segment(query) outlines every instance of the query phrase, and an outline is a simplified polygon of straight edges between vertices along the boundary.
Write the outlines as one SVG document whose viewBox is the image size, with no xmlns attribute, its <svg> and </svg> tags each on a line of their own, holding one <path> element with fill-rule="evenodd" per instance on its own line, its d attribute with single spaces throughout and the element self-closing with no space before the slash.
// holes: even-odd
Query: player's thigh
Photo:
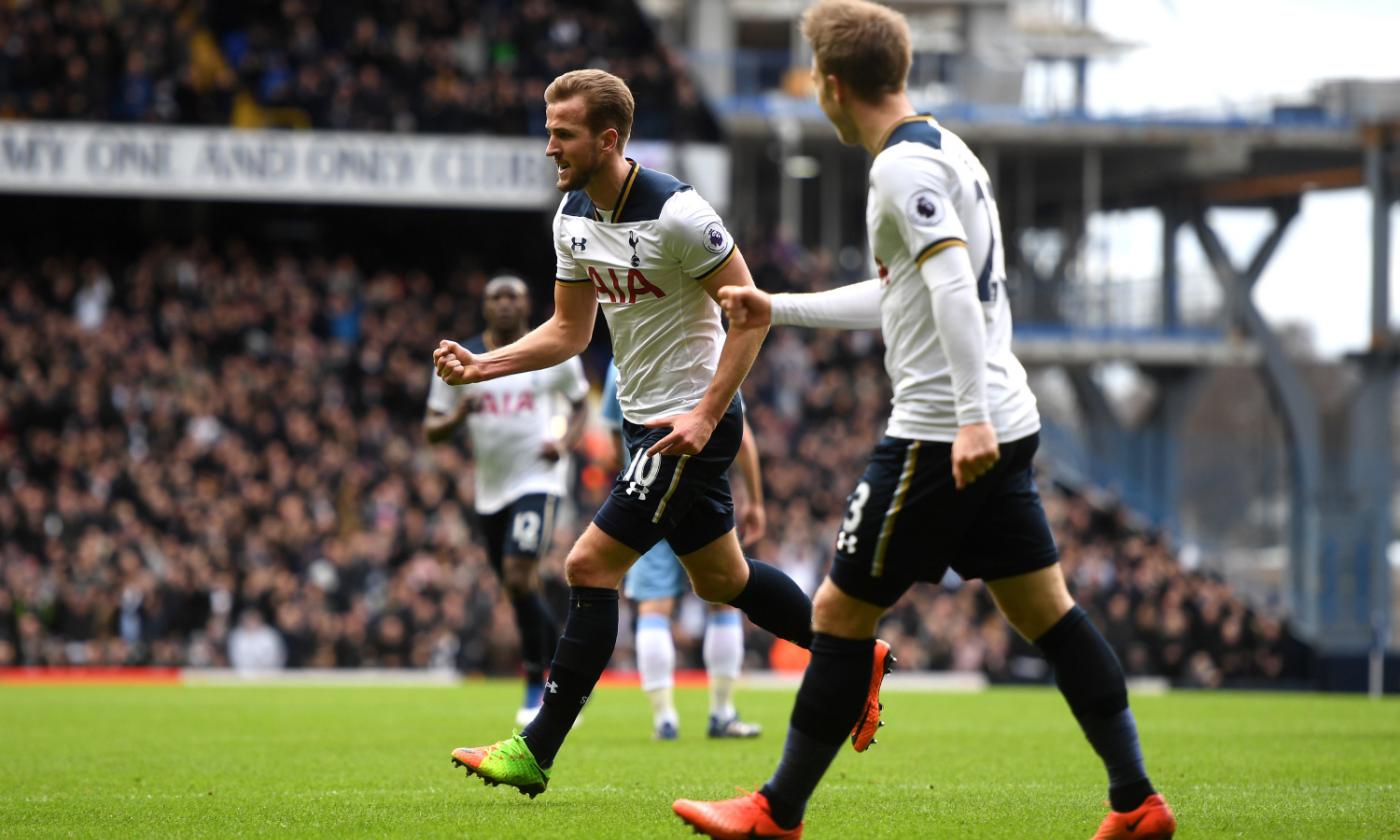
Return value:
<svg viewBox="0 0 1400 840">
<path fill-rule="evenodd" d="M 667 542 L 663 540 L 655 545 L 639 558 L 626 573 L 623 589 L 625 596 L 641 603 L 666 599 L 673 599 L 684 594 L 687 589 L 686 575 L 678 558 Z"/>
<path fill-rule="evenodd" d="M 940 580 L 965 523 L 951 477 L 950 444 L 886 438 L 876 446 L 857 485 L 847 499 L 845 515 L 836 539 L 835 552 L 830 578 L 841 592 L 866 603 L 888 608 L 915 582 Z"/>
<path fill-rule="evenodd" d="M 711 603 L 728 603 L 742 592 L 747 582 L 749 568 L 735 531 L 731 525 L 730 530 L 700 547 L 679 556 L 697 596 Z"/>
<path fill-rule="evenodd" d="M 504 571 L 505 544 L 510 522 L 510 508 L 508 507 L 492 513 L 475 513 L 476 530 L 485 549 L 489 565 L 499 578 L 503 577 Z"/>
<path fill-rule="evenodd" d="M 1075 604 L 1067 589 L 1060 565 L 1056 564 L 1027 573 L 985 582 L 1000 610 L 1014 628 L 1028 641 L 1035 641 L 1057 623 Z"/>
<path fill-rule="evenodd" d="M 567 583 L 571 586 L 606 588 L 617 588 L 626 572 L 639 555 L 636 550 L 610 536 L 595 524 L 590 523 L 571 549 L 565 561 L 565 575 Z"/>
<path fill-rule="evenodd" d="M 1057 574 L 1032 575 L 1057 564 L 1058 552 L 1033 478 L 1032 461 L 1038 442 L 1037 435 L 1003 445 L 1003 458 L 992 471 L 974 483 L 985 495 L 970 514 L 970 525 L 959 545 L 953 567 L 965 579 L 981 578 L 990 586 L 999 581 L 1023 578 L 1032 582 L 1059 579 Z M 1042 607 L 1040 599 L 1027 601 L 1024 610 L 1016 610 L 1023 599 L 1014 594 L 1015 604 L 1008 604 L 1008 617 L 1016 625 L 1016 618 L 1024 614 L 1033 625 Z M 1039 583 L 1029 587 L 1009 584 L 1000 588 L 1009 593 L 1039 592 Z M 1050 603 L 1059 603 L 1058 597 Z"/>
</svg>

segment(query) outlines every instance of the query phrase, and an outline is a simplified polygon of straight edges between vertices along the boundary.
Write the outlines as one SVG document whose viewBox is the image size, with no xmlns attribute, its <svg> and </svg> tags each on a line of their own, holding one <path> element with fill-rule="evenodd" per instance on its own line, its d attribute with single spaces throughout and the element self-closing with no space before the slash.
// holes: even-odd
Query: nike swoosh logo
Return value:
<svg viewBox="0 0 1400 840">
<path fill-rule="evenodd" d="M 1127 824 L 1125 828 L 1128 833 L 1132 833 L 1145 818 L 1145 814 L 1144 816 L 1140 816 L 1135 820 Z"/>
</svg>

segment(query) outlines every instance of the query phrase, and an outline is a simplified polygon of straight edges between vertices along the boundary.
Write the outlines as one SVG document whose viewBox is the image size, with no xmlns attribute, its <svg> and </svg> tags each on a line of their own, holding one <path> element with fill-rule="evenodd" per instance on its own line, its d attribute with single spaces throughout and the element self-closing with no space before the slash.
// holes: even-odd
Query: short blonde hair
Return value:
<svg viewBox="0 0 1400 840">
<path fill-rule="evenodd" d="M 875 101 L 888 94 L 903 91 L 912 61 L 911 37 L 906 19 L 900 13 L 868 0 L 822 0 L 805 12 L 802 19 L 802 32 L 811 44 L 819 73 L 834 75 L 846 84 L 857 97 L 867 101 Z"/>
<path fill-rule="evenodd" d="M 581 69 L 568 72 L 559 76 L 546 88 L 544 96 L 547 103 L 554 104 L 578 96 L 584 97 L 588 124 L 595 133 L 600 133 L 608 128 L 614 128 L 619 134 L 619 148 L 625 145 L 630 136 L 635 108 L 635 102 L 631 91 L 622 79 L 605 71 L 594 69 Z"/>
</svg>

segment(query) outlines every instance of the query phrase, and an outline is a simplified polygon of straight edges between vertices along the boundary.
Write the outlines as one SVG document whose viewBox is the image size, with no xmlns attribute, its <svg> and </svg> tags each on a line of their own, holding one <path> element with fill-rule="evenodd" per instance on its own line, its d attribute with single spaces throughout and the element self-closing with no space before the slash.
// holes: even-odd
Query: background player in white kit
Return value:
<svg viewBox="0 0 1400 840">
<path fill-rule="evenodd" d="M 635 647 L 639 678 L 653 710 L 653 735 L 656 740 L 673 740 L 679 737 L 679 719 L 673 697 L 676 652 L 671 619 L 677 600 L 688 591 L 683 566 L 667 542 L 663 540 L 644 553 L 626 573 L 622 593 L 637 604 Z M 710 706 L 707 734 L 709 738 L 751 738 L 762 734 L 760 725 L 741 720 L 733 703 L 734 686 L 740 674 L 744 653 L 744 639 L 740 611 L 726 605 L 710 605 L 701 647 L 708 679 Z M 742 444 L 734 462 L 744 480 L 743 504 L 736 506 L 740 540 L 745 547 L 762 540 L 766 525 L 757 445 L 745 420 Z M 630 454 L 622 440 L 622 412 L 616 396 L 616 366 L 611 363 L 605 376 L 601 410 L 602 419 L 610 426 L 623 468 L 629 466 Z"/>
<path fill-rule="evenodd" d="M 1039 415 L 1023 369 L 1011 351 L 1011 314 L 1003 289 L 1005 274 L 999 217 L 987 172 L 963 142 L 928 115 L 916 115 L 903 90 L 911 61 L 909 28 L 902 15 L 865 0 L 824 0 L 804 13 L 803 31 L 813 47 L 813 79 L 819 103 L 844 143 L 862 146 L 873 155 L 866 225 L 880 277 L 826 293 L 769 296 L 751 288 L 720 293 L 732 322 L 883 330 L 886 368 L 895 388 L 887 431 L 850 498 L 830 575 L 815 596 L 813 654 L 795 703 L 780 767 L 758 793 L 719 802 L 676 801 L 674 811 L 697 830 L 714 837 L 800 837 L 805 805 L 834 758 L 844 735 L 863 712 L 860 680 L 872 667 L 870 640 L 882 615 L 914 582 L 940 580 L 949 565 L 965 579 L 982 578 L 1008 621 L 1047 657 L 1063 695 L 1108 772 L 1111 809 L 1094 838 L 1171 838 L 1176 826 L 1171 811 L 1147 778 L 1121 667 L 1111 649 L 1067 592 L 1055 546 L 1031 474 L 1031 462 L 1038 443 Z"/>
<path fill-rule="evenodd" d="M 578 358 L 573 358 L 553 367 L 470 385 L 452 386 L 434 375 L 423 429 L 430 443 L 445 440 L 465 422 L 469 432 L 474 463 L 476 524 L 491 566 L 501 580 L 512 605 L 520 637 L 526 694 L 515 720 L 520 727 L 530 723 L 539 709 L 544 688 L 544 673 L 558 640 L 558 625 L 542 593 L 537 565 L 548 550 L 559 500 L 565 495 L 570 453 L 585 425 L 588 384 Z M 488 326 L 484 333 L 464 343 L 482 352 L 508 345 L 526 333 L 531 302 L 523 280 L 504 274 L 489 281 L 484 290 L 483 312 Z"/>
<path fill-rule="evenodd" d="M 623 157 L 631 127 L 635 101 L 623 81 L 601 70 L 578 70 L 557 77 L 546 91 L 547 154 L 556 161 L 559 189 L 566 193 L 554 222 L 557 273 L 555 311 L 548 321 L 514 344 L 481 356 L 447 340 L 433 353 L 438 372 L 449 383 L 473 382 L 553 365 L 582 352 L 591 338 L 598 309 L 602 307 L 611 332 L 626 443 L 634 460 L 566 558 L 570 605 L 539 715 L 518 735 L 484 747 L 455 749 L 452 760 L 490 784 L 506 784 L 532 796 L 546 790 L 555 756 L 611 657 L 618 630 L 618 583 L 640 555 L 665 538 L 680 557 L 697 595 L 710 602 L 732 604 L 774 634 L 805 647 L 811 638 L 811 603 L 784 572 L 744 557 L 736 535 L 727 473 L 742 439 L 742 409 L 736 394 L 760 347 L 767 327 L 723 327 L 716 296 L 723 287 L 753 287 L 745 262 L 719 216 L 689 185 Z"/>
</svg>

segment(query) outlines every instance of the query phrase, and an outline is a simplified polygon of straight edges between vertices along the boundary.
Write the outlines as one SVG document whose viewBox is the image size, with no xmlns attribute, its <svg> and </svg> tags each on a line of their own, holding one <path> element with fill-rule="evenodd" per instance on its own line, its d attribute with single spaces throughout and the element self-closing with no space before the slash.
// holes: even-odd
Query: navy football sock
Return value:
<svg viewBox="0 0 1400 840">
<path fill-rule="evenodd" d="M 757 560 L 748 559 L 749 575 L 745 588 L 728 604 L 743 611 L 755 625 L 802 648 L 810 648 L 812 644 L 812 612 L 811 601 L 797 584 L 781 570 Z"/>
<path fill-rule="evenodd" d="M 536 705 L 539 700 L 546 664 L 553 655 L 553 649 L 557 642 L 557 629 L 550 611 L 539 590 L 530 590 L 512 597 L 512 604 L 521 641 L 522 664 L 526 680 L 526 705 Z"/>
<path fill-rule="evenodd" d="M 1087 738 L 1102 760 L 1108 773 L 1111 807 L 1118 812 L 1132 811 L 1154 792 L 1146 771 L 1135 722 L 1128 704 L 1125 678 L 1120 664 L 1112 650 L 1081 608 L 1075 606 L 1035 642 L 1054 669 L 1057 684 Z"/>
<path fill-rule="evenodd" d="M 571 586 L 568 616 L 554 656 L 540 712 L 521 733 L 541 767 L 549 767 L 610 659 L 614 650 L 618 628 L 618 594 L 616 589 Z"/>
<path fill-rule="evenodd" d="M 859 718 L 867 697 L 874 652 L 874 639 L 851 640 L 816 632 L 811 645 L 812 656 L 796 698 L 782 758 L 774 776 L 760 789 L 770 804 L 774 818 L 781 827 L 790 828 L 801 822 L 807 802 Z"/>
</svg>

